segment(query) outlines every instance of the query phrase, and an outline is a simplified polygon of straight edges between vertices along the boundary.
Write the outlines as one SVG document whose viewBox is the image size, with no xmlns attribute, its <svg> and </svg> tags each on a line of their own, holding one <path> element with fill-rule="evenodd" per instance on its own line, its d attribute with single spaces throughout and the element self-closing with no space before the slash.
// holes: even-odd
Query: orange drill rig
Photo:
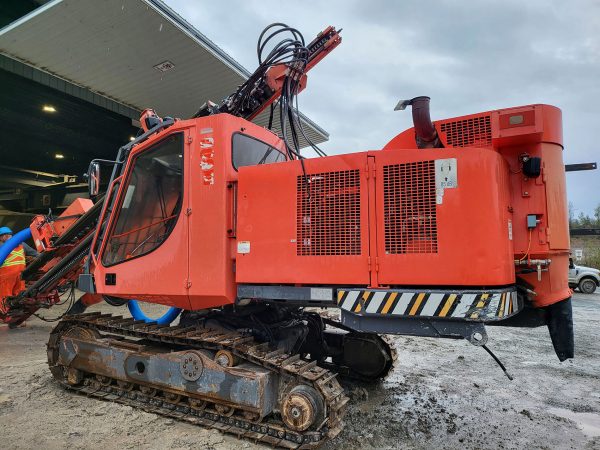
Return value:
<svg viewBox="0 0 600 450">
<path fill-rule="evenodd" d="M 537 327 L 547 325 L 559 359 L 574 357 L 570 291 L 567 280 L 569 245 L 560 109 L 546 105 L 529 105 L 431 122 L 427 96 L 399 103 L 397 110 L 412 106 L 414 127 L 396 136 L 381 150 L 305 159 L 300 154 L 300 140 L 306 139 L 294 100 L 306 84 L 306 72 L 341 42 L 340 33 L 330 26 L 308 45 L 297 30 L 276 23 L 260 35 L 258 71 L 220 104 L 207 102 L 191 120 L 162 119 L 149 109 L 142 116 L 143 133 L 119 150 L 106 194 L 62 218 L 80 218 L 59 230 L 60 218 L 38 216 L 30 228 L 41 256 L 22 274 L 28 286 L 19 296 L 3 299 L 9 309 L 3 320 L 17 324 L 38 309 L 56 303 L 59 293 L 77 283 L 90 299 L 117 304 L 134 299 L 183 309 L 178 326 L 97 313 L 65 316 L 51 334 L 47 349 L 50 369 L 59 383 L 81 393 L 127 404 L 282 447 L 314 448 L 340 431 L 347 398 L 335 374 L 367 381 L 382 379 L 391 369 L 395 354 L 382 335 L 390 334 L 463 339 L 487 349 L 485 325 Z M 268 107 L 279 116 L 281 136 L 248 121 Z M 98 160 L 90 165 L 91 193 L 96 196 L 100 179 Z M 341 321 L 318 314 L 307 307 L 339 309 Z M 283 33 L 290 33 L 263 58 L 268 41 Z"/>
</svg>

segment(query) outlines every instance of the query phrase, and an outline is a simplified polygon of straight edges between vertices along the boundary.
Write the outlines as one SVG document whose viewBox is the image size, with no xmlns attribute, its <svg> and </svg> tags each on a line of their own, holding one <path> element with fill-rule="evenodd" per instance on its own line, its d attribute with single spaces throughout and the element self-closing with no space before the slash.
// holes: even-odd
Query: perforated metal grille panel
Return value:
<svg viewBox="0 0 600 450">
<path fill-rule="evenodd" d="M 360 192 L 360 179 L 359 170 L 328 172 L 297 177 L 297 256 L 350 255 L 361 255 Z"/>
<path fill-rule="evenodd" d="M 386 254 L 429 253 L 437 253 L 438 248 L 437 235 L 435 176 L 434 161 L 420 161 L 406 164 L 387 165 L 383 167 L 385 246 Z"/>
<path fill-rule="evenodd" d="M 447 144 L 454 147 L 483 147 L 491 145 L 491 117 L 488 115 L 462 120 L 441 123 L 441 132 L 445 134 Z"/>
</svg>

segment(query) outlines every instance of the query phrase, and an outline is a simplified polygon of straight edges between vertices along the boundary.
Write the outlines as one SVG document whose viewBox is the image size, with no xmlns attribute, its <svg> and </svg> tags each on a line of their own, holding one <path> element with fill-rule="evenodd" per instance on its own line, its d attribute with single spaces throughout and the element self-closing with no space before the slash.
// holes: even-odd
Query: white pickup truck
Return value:
<svg viewBox="0 0 600 450">
<path fill-rule="evenodd" d="M 583 293 L 588 294 L 594 293 L 597 287 L 600 286 L 600 270 L 583 266 L 575 265 L 572 258 L 570 258 L 569 271 L 569 278 L 568 276 L 569 285 L 572 289 L 577 288 Z"/>
</svg>

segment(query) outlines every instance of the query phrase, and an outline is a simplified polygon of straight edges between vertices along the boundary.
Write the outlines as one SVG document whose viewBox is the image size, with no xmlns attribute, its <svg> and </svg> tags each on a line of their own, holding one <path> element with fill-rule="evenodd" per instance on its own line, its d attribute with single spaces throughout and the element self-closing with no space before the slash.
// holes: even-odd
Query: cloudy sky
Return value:
<svg viewBox="0 0 600 450">
<path fill-rule="evenodd" d="M 600 0 L 556 1 L 544 0 L 464 1 L 454 0 L 422 1 L 417 0 L 387 1 L 344 0 L 289 2 L 271 0 L 249 1 L 206 1 L 166 0 L 167 4 L 250 71 L 256 67 L 256 41 L 263 28 L 273 22 L 284 22 L 300 30 L 308 41 L 329 24 L 343 29 L 341 45 L 309 74 L 308 88 L 300 95 L 300 109 L 330 133 L 330 141 L 321 146 L 330 154 L 379 149 L 396 134 L 412 125 L 409 112 L 392 112 L 398 100 L 423 95 L 431 96 L 432 118 L 439 119 L 494 109 L 536 103 L 550 103 L 563 109 L 565 163 L 594 162 L 599 160 L 600 104 Z M 600 170 L 567 173 L 568 194 L 576 212 L 590 213 L 600 202 Z"/>
</svg>

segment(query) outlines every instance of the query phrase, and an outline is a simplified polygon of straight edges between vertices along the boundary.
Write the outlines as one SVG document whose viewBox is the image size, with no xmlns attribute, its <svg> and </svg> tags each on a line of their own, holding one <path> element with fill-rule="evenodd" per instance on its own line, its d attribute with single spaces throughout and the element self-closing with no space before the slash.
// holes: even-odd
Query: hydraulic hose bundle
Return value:
<svg viewBox="0 0 600 450">
<path fill-rule="evenodd" d="M 316 52 L 322 51 L 322 42 L 314 41 L 307 46 L 303 36 L 299 31 L 282 23 L 274 23 L 265 28 L 259 37 L 257 45 L 257 54 L 259 66 L 237 90 L 223 101 L 217 111 L 248 118 L 252 117 L 265 101 L 273 95 L 273 91 L 269 85 L 267 78 L 269 69 L 283 65 L 287 67 L 281 88 L 281 92 L 277 103 L 271 103 L 269 125 L 271 129 L 275 108 L 279 107 L 279 117 L 281 134 L 286 146 L 287 155 L 289 159 L 301 159 L 300 150 L 300 134 L 319 156 L 325 156 L 324 152 L 315 144 L 311 141 L 304 131 L 299 113 L 297 95 L 301 89 L 300 83 L 308 69 L 307 65 Z M 285 33 L 290 35 L 282 39 L 265 55 L 267 46 L 273 39 Z"/>
</svg>

